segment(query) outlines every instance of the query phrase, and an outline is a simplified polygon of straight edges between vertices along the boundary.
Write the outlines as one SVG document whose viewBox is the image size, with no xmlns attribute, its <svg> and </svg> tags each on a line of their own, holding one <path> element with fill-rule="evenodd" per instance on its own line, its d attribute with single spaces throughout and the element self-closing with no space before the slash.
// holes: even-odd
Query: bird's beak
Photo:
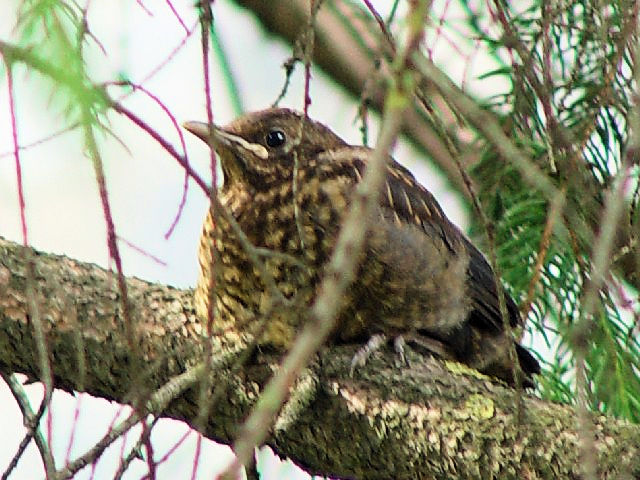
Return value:
<svg viewBox="0 0 640 480">
<path fill-rule="evenodd" d="M 244 138 L 228 132 L 218 126 L 196 121 L 189 121 L 182 124 L 184 128 L 205 142 L 212 148 L 221 153 L 221 149 L 239 153 L 248 152 L 264 160 L 268 159 L 268 152 L 266 148 L 260 144 L 248 142 Z"/>
</svg>

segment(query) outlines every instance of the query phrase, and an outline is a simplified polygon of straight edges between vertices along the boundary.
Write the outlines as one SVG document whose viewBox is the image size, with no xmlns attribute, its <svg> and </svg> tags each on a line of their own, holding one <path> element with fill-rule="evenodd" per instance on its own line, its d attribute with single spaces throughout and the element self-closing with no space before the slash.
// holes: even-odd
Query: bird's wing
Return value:
<svg viewBox="0 0 640 480">
<path fill-rule="evenodd" d="M 495 276 L 485 257 L 445 215 L 434 196 L 417 182 L 410 172 L 390 158 L 386 179 L 379 199 L 383 223 L 377 227 L 388 233 L 380 238 L 388 240 L 389 245 L 380 247 L 383 254 L 378 253 L 379 258 L 392 257 L 384 263 L 395 270 L 387 276 L 391 278 L 402 276 L 403 268 L 408 272 L 424 268 L 426 276 L 433 265 L 423 264 L 428 255 L 419 255 L 415 249 L 436 248 L 448 249 L 452 259 L 448 260 L 453 266 L 458 258 L 466 262 L 466 298 L 459 301 L 468 304 L 463 307 L 468 313 L 466 320 L 448 335 L 439 336 L 438 329 L 425 328 L 424 332 L 429 336 L 435 335 L 436 339 L 445 340 L 455 353 L 472 365 L 484 372 L 513 382 L 513 369 L 508 347 L 508 340 L 504 333 L 504 323 L 500 311 Z M 343 178 L 350 178 L 353 184 L 362 179 L 367 161 L 372 151 L 366 148 L 348 147 L 342 151 L 335 151 L 321 159 L 333 164 L 330 170 Z M 527 376 L 524 380 L 525 387 L 533 385 L 529 375 L 541 371 L 538 362 L 528 351 L 516 343 L 515 348 L 521 367 Z M 504 296 L 511 326 L 516 326 L 522 322 L 517 306 L 511 297 L 505 292 Z M 425 242 L 414 235 L 421 231 L 425 237 Z M 455 325 L 455 319 L 445 320 L 445 325 Z M 424 289 L 416 288 L 415 295 L 421 295 Z M 435 281 L 425 277 L 426 284 Z M 439 246 L 431 240 L 439 240 Z M 405 251 L 397 252 L 398 246 Z M 446 288 L 451 286 L 445 280 Z M 413 275 L 420 281 L 420 276 Z"/>
<path fill-rule="evenodd" d="M 396 222 L 415 225 L 427 234 L 439 236 L 452 253 L 458 253 L 464 248 L 469 256 L 468 275 L 468 291 L 471 298 L 471 308 L 469 321 L 481 328 L 497 333 L 504 329 L 495 282 L 495 276 L 485 257 L 446 216 L 434 196 L 416 181 L 412 173 L 392 159 L 390 159 L 386 181 L 380 198 L 381 206 L 389 218 L 394 218 Z M 516 305 L 512 298 L 505 291 L 505 300 L 511 326 L 516 326 L 522 322 Z M 365 162 L 357 161 L 352 164 L 358 171 L 358 175 L 362 176 L 364 172 Z"/>
<path fill-rule="evenodd" d="M 434 196 L 415 180 L 414 176 L 405 168 L 393 160 L 389 165 L 385 189 L 387 194 L 382 196 L 382 207 L 394 210 L 403 221 L 420 226 L 425 231 L 437 231 L 454 254 L 457 249 L 464 248 L 469 256 L 469 263 L 467 273 L 469 278 L 468 289 L 472 300 L 470 321 L 495 332 L 503 330 L 503 324 L 496 287 L 495 275 L 485 257 L 445 215 Z M 511 325 L 515 326 L 520 323 L 520 316 L 516 305 L 512 298 L 505 292 L 505 299 Z"/>
</svg>

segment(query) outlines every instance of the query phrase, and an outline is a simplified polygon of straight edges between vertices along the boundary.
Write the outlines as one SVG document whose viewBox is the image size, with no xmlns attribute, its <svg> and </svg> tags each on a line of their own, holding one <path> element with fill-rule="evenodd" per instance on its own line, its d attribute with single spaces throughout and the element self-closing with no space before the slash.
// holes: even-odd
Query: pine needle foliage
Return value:
<svg viewBox="0 0 640 480">
<path fill-rule="evenodd" d="M 508 158 L 497 157 L 494 146 L 487 140 L 481 159 L 473 168 L 473 176 L 484 208 L 496 232 L 495 248 L 502 275 L 515 297 L 524 302 L 530 292 L 534 294 L 528 314 L 531 327 L 546 343 L 551 353 L 539 390 L 545 398 L 572 403 L 576 397 L 576 361 L 583 357 L 588 381 L 586 387 L 590 408 L 640 422 L 640 348 L 638 336 L 638 286 L 637 219 L 638 196 L 637 191 L 638 173 L 630 128 L 634 112 L 634 63 L 638 41 L 637 2 L 623 0 L 607 3 L 583 0 L 579 1 L 531 1 L 525 9 L 520 2 L 487 2 L 460 2 L 467 13 L 466 25 L 501 65 L 482 78 L 507 77 L 510 89 L 485 101 L 484 107 L 498 115 L 504 132 L 553 183 L 559 190 L 567 192 L 565 205 L 547 240 L 543 233 L 550 218 L 552 200 L 526 182 Z M 594 273 L 594 259 L 605 231 L 607 199 L 620 203 L 623 212 L 613 227 L 614 237 L 611 250 L 603 252 L 608 259 L 606 271 Z M 595 287 L 595 305 L 585 312 L 585 299 Z M 484 238 L 482 225 L 474 225 L 474 236 Z M 620 181 L 626 182 L 630 188 L 615 190 Z M 632 300 L 623 305 L 621 293 Z M 612 199 L 614 191 L 624 193 Z"/>
</svg>

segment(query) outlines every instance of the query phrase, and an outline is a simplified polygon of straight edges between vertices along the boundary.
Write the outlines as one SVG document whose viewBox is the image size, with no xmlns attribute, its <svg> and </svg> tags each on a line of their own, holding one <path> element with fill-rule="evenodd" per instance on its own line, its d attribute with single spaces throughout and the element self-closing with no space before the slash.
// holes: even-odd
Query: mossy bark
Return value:
<svg viewBox="0 0 640 480">
<path fill-rule="evenodd" d="M 514 390 L 466 368 L 409 352 L 410 366 L 396 367 L 393 351 L 382 351 L 349 377 L 350 362 L 357 345 L 325 348 L 298 382 L 273 429 L 269 443 L 279 455 L 293 459 L 309 472 L 341 478 L 396 479 L 580 478 L 580 432 L 573 407 L 554 404 Z M 27 301 L 27 261 L 34 262 L 35 294 L 57 388 L 80 391 L 124 403 L 136 403 L 161 385 L 208 357 L 217 367 L 212 371 L 214 390 L 208 418 L 198 429 L 213 440 L 230 443 L 263 385 L 277 366 L 280 355 L 264 352 L 252 356 L 243 368 L 235 368 L 227 346 L 218 342 L 206 342 L 205 329 L 193 312 L 192 291 L 151 284 L 135 278 L 127 279 L 136 332 L 135 349 L 127 337 L 114 275 L 98 267 L 59 256 L 37 253 L 0 239 L 0 369 L 7 373 L 20 371 L 34 380 L 40 379 L 38 356 Z M 640 427 L 600 415 L 592 415 L 600 478 L 638 478 L 640 474 Z M 162 414 L 195 425 L 201 409 L 198 385 L 170 403 Z"/>
</svg>

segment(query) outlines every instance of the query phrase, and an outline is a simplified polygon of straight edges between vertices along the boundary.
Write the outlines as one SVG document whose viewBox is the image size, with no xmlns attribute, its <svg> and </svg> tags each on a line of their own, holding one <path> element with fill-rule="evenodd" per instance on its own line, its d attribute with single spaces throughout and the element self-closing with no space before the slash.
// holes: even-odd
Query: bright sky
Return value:
<svg viewBox="0 0 640 480">
<path fill-rule="evenodd" d="M 107 136 L 100 143 L 118 235 L 166 263 L 162 265 L 120 242 L 126 274 L 186 288 L 195 285 L 197 273 L 196 246 L 208 202 L 196 186 L 191 184 L 186 208 L 170 240 L 163 238 L 174 218 L 182 195 L 183 174 L 177 163 L 141 130 L 114 114 L 109 115 L 110 126 L 127 148 Z M 83 154 L 82 139 L 75 131 L 21 152 L 29 242 L 36 248 L 107 266 L 108 262 L 104 221 L 90 160 Z M 121 71 L 134 81 L 142 81 L 181 41 L 185 33 L 165 2 L 143 2 L 152 13 L 151 17 L 135 0 L 91 1 L 89 26 L 108 52 L 106 56 L 92 46 L 90 64 L 99 80 L 115 79 Z M 217 27 L 238 80 L 246 110 L 267 108 L 279 93 L 285 76 L 281 65 L 290 55 L 290 48 L 261 32 L 256 22 L 244 11 L 223 0 L 216 1 L 214 11 Z M 70 456 L 79 455 L 105 433 L 119 406 L 81 394 L 76 399 L 62 392 L 55 395 L 51 414 L 54 452 L 59 463 L 65 460 L 72 432 L 75 436 Z M 199 37 L 196 33 L 161 72 L 145 83 L 145 87 L 159 97 L 178 120 L 205 120 Z M 55 96 L 44 82 L 16 67 L 14 79 L 19 141 L 22 146 L 49 136 L 63 124 Z M 10 153 L 12 146 L 5 71 L 1 68 L 0 87 L 0 236 L 21 242 L 15 163 Z M 351 143 L 361 142 L 355 118 L 356 104 L 317 70 L 313 71 L 311 116 L 326 123 Z M 394 154 L 435 194 L 452 220 L 463 226 L 464 213 L 442 179 L 409 147 L 401 141 Z M 0 471 L 4 470 L 23 435 L 22 418 L 7 389 L 0 386 Z M 125 101 L 126 106 L 140 115 L 179 148 L 178 138 L 165 114 L 147 97 L 138 93 Z M 159 469 L 159 478 L 184 478 L 193 461 L 196 437 L 192 434 L 178 452 Z M 217 65 L 212 65 L 212 88 L 216 122 L 225 123 L 234 117 Z M 185 432 L 185 425 L 167 420 L 156 427 L 153 439 L 157 455 L 162 455 Z M 228 459 L 229 450 L 206 441 L 199 478 L 210 478 L 213 470 Z M 43 476 L 35 448 L 30 447 L 12 478 L 37 478 Z M 204 176 L 207 171 L 208 151 L 199 140 L 185 136 L 191 161 Z M 15 42 L 12 32 L 18 0 L 4 0 L 10 5 L 0 17 L 0 39 Z M 98 463 L 94 478 L 112 478 L 122 446 L 117 442 L 110 454 Z M 303 97 L 301 75 L 296 76 L 283 105 L 300 109 Z M 185 24 L 192 27 L 196 19 L 192 0 L 173 1 Z M 282 478 L 291 468 L 270 463 L 264 468 L 273 474 L 266 478 Z M 450 68 L 460 74 L 463 63 L 459 56 L 445 54 Z M 140 478 L 146 468 L 140 461 L 123 478 Z M 28 387 L 35 405 L 42 393 L 39 384 Z M 75 478 L 91 478 L 89 467 Z M 383 13 L 393 2 L 378 2 Z M 77 410 L 80 416 L 75 424 L 73 418 Z"/>
</svg>

